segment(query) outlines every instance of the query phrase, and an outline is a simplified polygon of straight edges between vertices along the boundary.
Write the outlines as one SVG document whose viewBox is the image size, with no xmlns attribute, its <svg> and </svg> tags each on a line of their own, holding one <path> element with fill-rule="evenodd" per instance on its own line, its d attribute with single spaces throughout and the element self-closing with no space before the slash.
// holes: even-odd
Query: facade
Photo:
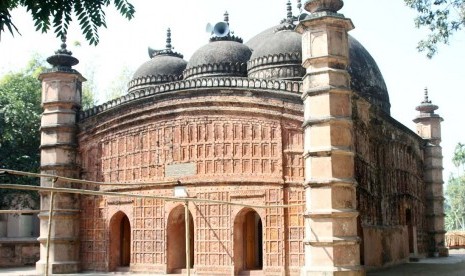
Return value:
<svg viewBox="0 0 465 276">
<path fill-rule="evenodd" d="M 86 111 L 80 111 L 81 84 L 85 79 L 71 67 L 77 63 L 64 44 L 49 61 L 54 67 L 42 75 L 44 114 L 42 118 L 42 172 L 109 184 L 111 185 L 77 184 L 43 180 L 42 186 L 63 187 L 102 192 L 98 195 L 57 194 L 53 200 L 55 211 L 50 248 L 50 270 L 55 273 L 66 273 L 84 270 L 111 271 L 122 269 L 155 273 L 182 273 L 189 267 L 191 272 L 200 275 L 320 275 L 338 274 L 363 275 L 365 270 L 403 262 L 412 256 L 445 255 L 442 185 L 441 121 L 427 95 L 418 107 L 417 132 L 413 132 L 391 117 L 389 97 L 383 78 L 374 60 L 362 45 L 347 33 L 353 28 L 352 21 L 337 13 L 343 2 L 338 0 L 312 0 L 303 4 L 309 14 L 299 21 L 293 16 L 289 2 L 287 16 L 281 23 L 262 32 L 246 43 L 223 29 L 211 38 L 210 42 L 196 51 L 188 62 L 172 50 L 169 30 L 166 49 L 150 52 L 150 59 L 136 70 L 127 95 Z M 48 213 L 41 213 L 41 259 L 37 264 L 37 271 L 44 272 Z M 184 186 L 188 200 L 173 198 L 173 190 Z M 47 210 L 53 199 L 44 192 L 40 210 Z M 229 18 L 225 13 L 225 22 L 229 27 Z"/>
</svg>

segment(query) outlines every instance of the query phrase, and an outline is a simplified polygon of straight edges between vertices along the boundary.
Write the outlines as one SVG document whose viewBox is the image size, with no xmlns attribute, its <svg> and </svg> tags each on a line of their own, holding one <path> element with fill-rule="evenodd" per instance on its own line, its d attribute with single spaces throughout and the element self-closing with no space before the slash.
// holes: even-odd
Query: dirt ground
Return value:
<svg viewBox="0 0 465 276">
<path fill-rule="evenodd" d="M 442 275 L 453 276 L 465 276 L 465 249 L 461 249 L 459 250 L 450 250 L 450 256 L 446 258 L 430 258 L 422 259 L 418 262 L 413 262 L 400 265 L 375 271 L 370 271 L 366 274 L 369 276 L 392 276 L 415 275 L 424 276 L 433 275 L 438 276 Z M 0 276 L 8 275 L 10 276 L 29 275 L 37 275 L 34 267 L 22 267 L 20 268 L 0 268 Z M 91 275 L 93 276 L 100 275 L 104 276 L 109 275 L 154 275 L 152 274 L 143 274 L 121 273 L 97 273 L 87 272 L 89 273 L 71 274 L 65 274 L 68 275 Z"/>
</svg>

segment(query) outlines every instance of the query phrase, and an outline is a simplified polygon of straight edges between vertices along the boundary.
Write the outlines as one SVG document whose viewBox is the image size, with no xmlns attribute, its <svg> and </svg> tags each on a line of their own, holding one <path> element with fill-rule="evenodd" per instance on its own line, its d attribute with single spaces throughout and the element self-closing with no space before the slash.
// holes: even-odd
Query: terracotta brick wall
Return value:
<svg viewBox="0 0 465 276">
<path fill-rule="evenodd" d="M 406 212 L 411 212 L 412 224 L 416 229 L 416 238 L 417 254 L 425 253 L 426 249 L 425 186 L 423 182 L 423 141 L 414 133 L 387 115 L 384 115 L 362 98 L 355 98 L 354 110 L 355 146 L 356 153 L 355 162 L 356 178 L 358 183 L 357 194 L 357 208 L 360 212 L 360 224 L 363 229 L 365 249 L 365 265 L 376 267 L 405 260 L 410 255 L 409 246 Z"/>
<path fill-rule="evenodd" d="M 138 194 L 173 196 L 173 186 L 148 186 L 143 183 L 166 180 L 180 180 L 188 189 L 189 197 L 263 205 L 304 204 L 302 152 L 303 148 L 301 123 L 294 114 L 302 114 L 301 106 L 270 99 L 258 105 L 257 99 L 236 97 L 234 101 L 223 105 L 202 107 L 196 114 L 183 112 L 160 115 L 161 110 L 147 104 L 125 109 L 125 117 L 117 116 L 122 110 L 116 110 L 112 115 L 104 114 L 101 119 L 89 120 L 81 123 L 80 144 L 80 159 L 84 179 L 111 182 L 136 182 L 141 184 L 134 188 L 109 187 L 100 189 Z M 206 203 L 190 203 L 190 210 L 194 224 L 194 268 L 198 274 L 228 274 L 234 271 L 235 246 L 234 241 L 236 219 L 248 211 L 255 211 L 261 219 L 263 231 L 263 270 L 270 274 L 281 274 L 288 266 L 291 274 L 298 275 L 303 264 L 303 206 L 286 209 L 280 208 L 266 209 Z M 162 200 L 118 198 L 110 197 L 85 197 L 82 201 L 81 231 L 83 268 L 94 270 L 112 270 L 111 243 L 112 235 L 111 222 L 116 213 L 122 212 L 128 217 L 131 224 L 131 270 L 165 273 L 168 269 L 168 228 L 170 213 L 181 204 Z M 244 106 L 244 112 L 227 111 Z M 262 114 L 271 112 L 280 105 L 280 113 Z M 167 102 L 157 102 L 152 105 L 163 106 Z M 173 101 L 173 105 L 184 103 L 180 101 Z"/>
</svg>

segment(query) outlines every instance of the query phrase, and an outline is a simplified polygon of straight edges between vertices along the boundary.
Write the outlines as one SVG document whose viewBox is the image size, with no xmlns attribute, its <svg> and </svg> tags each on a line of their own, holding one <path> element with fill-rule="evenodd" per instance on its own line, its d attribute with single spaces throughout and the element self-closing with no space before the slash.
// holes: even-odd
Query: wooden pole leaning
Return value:
<svg viewBox="0 0 465 276">
<path fill-rule="evenodd" d="M 45 276 L 48 276 L 49 274 L 49 258 L 51 233 L 51 228 L 53 211 L 54 199 L 55 194 L 52 190 L 50 193 L 49 211 L 48 228 L 46 247 L 46 259 Z M 57 178 L 53 178 L 52 181 L 52 188 L 54 188 Z"/>
<path fill-rule="evenodd" d="M 189 222 L 190 218 L 189 213 L 189 202 L 187 199 L 185 202 L 185 233 L 186 239 L 185 243 L 186 253 L 186 265 L 187 275 L 190 276 L 190 230 L 189 232 L 190 227 Z"/>
</svg>

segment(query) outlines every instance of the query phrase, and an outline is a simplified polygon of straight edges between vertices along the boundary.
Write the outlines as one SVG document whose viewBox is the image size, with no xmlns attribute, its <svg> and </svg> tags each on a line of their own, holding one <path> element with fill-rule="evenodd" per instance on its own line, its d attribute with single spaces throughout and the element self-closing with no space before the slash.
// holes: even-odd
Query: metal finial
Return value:
<svg viewBox="0 0 465 276">
<path fill-rule="evenodd" d="M 224 22 L 226 22 L 229 26 L 229 13 L 226 11 L 225 10 L 224 17 Z"/>
<path fill-rule="evenodd" d="M 72 52 L 68 50 L 67 49 L 66 39 L 67 40 L 66 34 L 64 34 L 61 36 L 61 40 L 62 42 L 60 46 L 60 47 L 61 48 L 54 53 L 59 54 L 72 55 Z"/>
<path fill-rule="evenodd" d="M 166 49 L 170 50 L 172 49 L 171 40 L 171 31 L 169 27 L 167 30 L 166 48 Z"/>
<path fill-rule="evenodd" d="M 290 23 L 294 22 L 293 21 L 292 9 L 292 5 L 290 0 L 288 0 L 287 5 L 287 21 Z"/>
<path fill-rule="evenodd" d="M 425 87 L 424 92 L 424 101 L 421 103 L 431 103 L 431 101 L 429 99 L 428 93 L 428 89 L 429 88 Z"/>
<path fill-rule="evenodd" d="M 60 49 L 56 50 L 54 55 L 47 58 L 47 62 L 51 64 L 55 68 L 62 68 L 59 70 L 71 70 L 71 67 L 79 63 L 79 62 L 76 58 L 72 56 L 72 52 L 68 50 L 67 49 L 66 40 L 66 36 L 64 33 L 61 37 L 61 42 Z"/>
<path fill-rule="evenodd" d="M 299 11 L 299 13 L 302 13 L 302 7 L 301 0 L 297 0 L 297 8 Z"/>
</svg>

